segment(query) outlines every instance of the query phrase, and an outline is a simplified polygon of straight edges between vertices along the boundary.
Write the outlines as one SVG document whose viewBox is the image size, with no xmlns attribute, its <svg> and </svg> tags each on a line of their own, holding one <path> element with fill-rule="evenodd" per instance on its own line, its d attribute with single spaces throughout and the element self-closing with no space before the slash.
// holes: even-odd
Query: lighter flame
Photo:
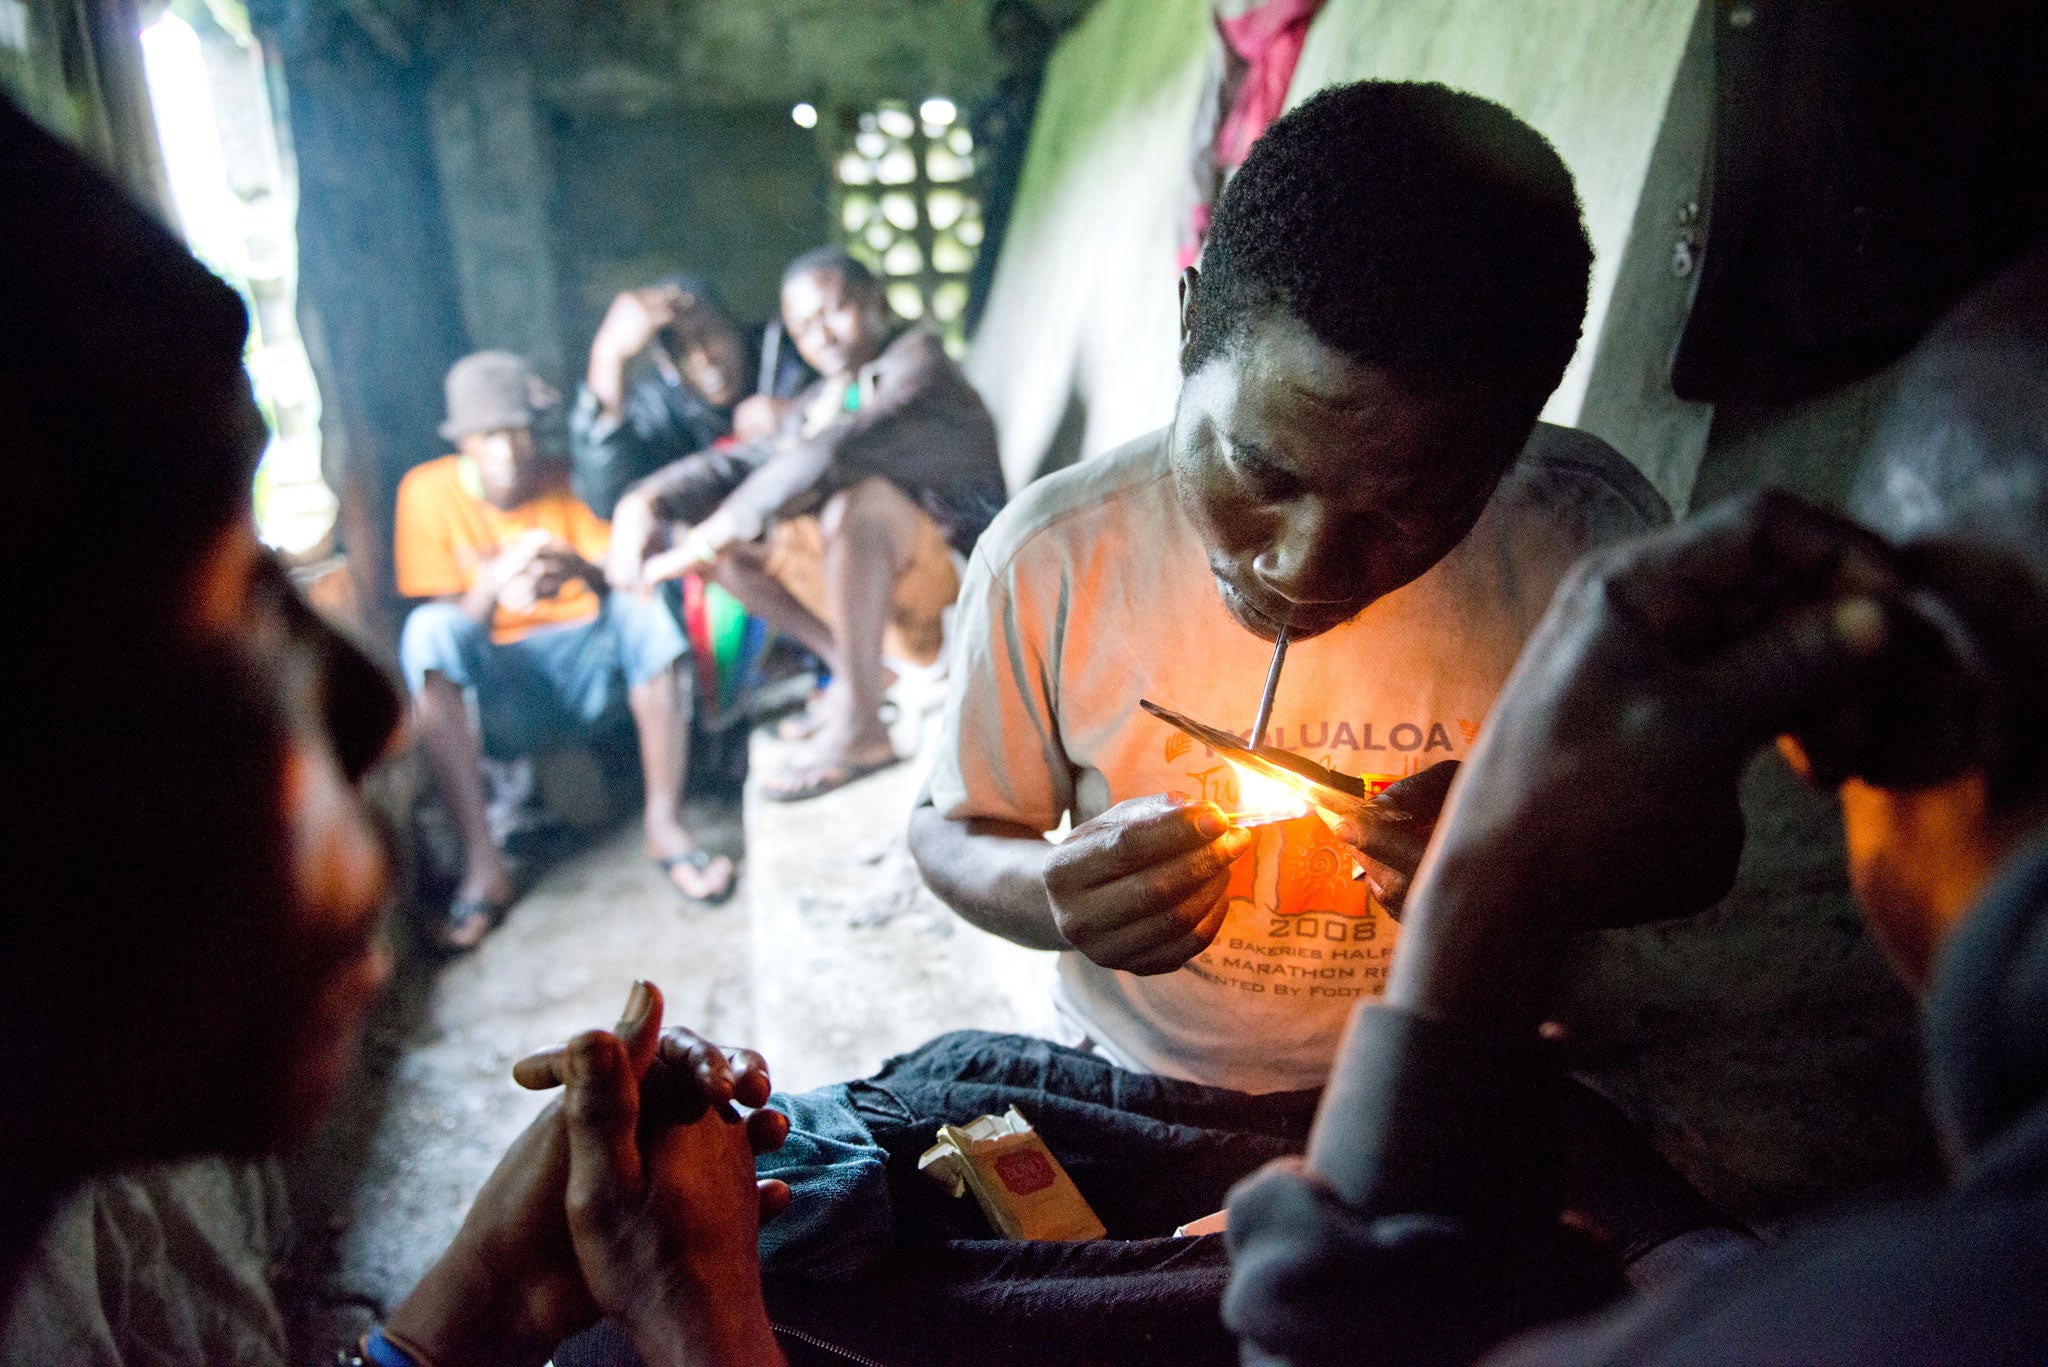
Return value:
<svg viewBox="0 0 2048 1367">
<path fill-rule="evenodd" d="M 1278 781 L 1231 761 L 1231 765 L 1237 776 L 1239 793 L 1238 810 L 1228 814 L 1231 820 L 1240 824 L 1261 823 L 1306 815 L 1311 809 L 1309 804 Z"/>
</svg>

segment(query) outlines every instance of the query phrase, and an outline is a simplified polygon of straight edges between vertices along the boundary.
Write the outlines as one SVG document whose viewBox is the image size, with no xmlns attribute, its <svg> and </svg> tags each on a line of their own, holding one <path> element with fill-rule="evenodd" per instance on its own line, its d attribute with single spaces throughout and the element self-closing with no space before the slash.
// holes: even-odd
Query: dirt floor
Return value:
<svg viewBox="0 0 2048 1367">
<path fill-rule="evenodd" d="M 707 847 L 744 858 L 736 896 L 715 909 L 684 902 L 642 853 L 634 822 L 555 864 L 477 952 L 448 964 L 409 963 L 370 1035 L 360 1071 L 334 1123 L 290 1163 L 300 1232 L 287 1295 L 302 1363 L 332 1363 L 332 1346 L 403 1296 L 458 1225 L 469 1201 L 508 1143 L 545 1101 L 510 1082 L 510 1064 L 525 1053 L 616 1018 L 633 978 L 646 976 L 665 991 L 669 1019 L 765 1052 L 779 1086 L 796 1090 L 867 1074 L 888 1057 L 951 1028 L 1041 1031 L 1048 1026 L 1051 956 L 1021 950 L 967 927 L 923 888 L 903 842 L 904 821 L 922 780 L 921 756 L 827 797 L 791 807 L 758 801 L 695 804 L 691 816 Z M 924 751 L 935 719 L 927 701 L 910 705 L 896 729 L 899 752 Z M 751 768 L 772 773 L 785 747 L 757 734 Z"/>
</svg>

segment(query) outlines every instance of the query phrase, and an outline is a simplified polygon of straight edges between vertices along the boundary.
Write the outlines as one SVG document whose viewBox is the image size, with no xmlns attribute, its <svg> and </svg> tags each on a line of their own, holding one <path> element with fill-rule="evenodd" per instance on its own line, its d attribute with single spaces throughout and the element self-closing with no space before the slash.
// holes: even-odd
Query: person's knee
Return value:
<svg viewBox="0 0 2048 1367">
<path fill-rule="evenodd" d="M 820 523 L 828 544 L 887 546 L 898 561 L 906 558 L 915 543 L 920 509 L 888 479 L 873 476 L 831 498 L 820 513 Z"/>
<path fill-rule="evenodd" d="M 455 604 L 434 602 L 418 606 L 406 617 L 399 643 L 399 661 L 409 689 L 416 697 L 424 690 L 429 672 L 440 675 L 461 686 L 473 685 L 473 665 L 477 650 L 488 641 L 488 629 L 468 618 Z"/>
</svg>

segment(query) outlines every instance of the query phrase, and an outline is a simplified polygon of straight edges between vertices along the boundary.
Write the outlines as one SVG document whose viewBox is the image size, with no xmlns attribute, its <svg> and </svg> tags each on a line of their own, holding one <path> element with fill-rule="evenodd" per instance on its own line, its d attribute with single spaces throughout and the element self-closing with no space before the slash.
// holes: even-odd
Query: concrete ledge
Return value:
<svg viewBox="0 0 2048 1367">
<path fill-rule="evenodd" d="M 929 690 L 902 698 L 903 716 L 892 730 L 905 762 L 822 797 L 795 804 L 768 802 L 759 793 L 760 775 L 779 773 L 795 748 L 760 732 L 753 736 L 744 811 L 756 1029 L 752 1041 L 771 1061 L 778 1087 L 798 1089 L 870 1075 L 885 1059 L 949 1030 L 975 1028 L 1045 1034 L 1051 1026 L 1050 989 L 1053 955 L 1019 948 L 967 925 L 925 889 L 906 846 L 907 816 L 920 790 L 937 724 L 936 698 Z"/>
</svg>

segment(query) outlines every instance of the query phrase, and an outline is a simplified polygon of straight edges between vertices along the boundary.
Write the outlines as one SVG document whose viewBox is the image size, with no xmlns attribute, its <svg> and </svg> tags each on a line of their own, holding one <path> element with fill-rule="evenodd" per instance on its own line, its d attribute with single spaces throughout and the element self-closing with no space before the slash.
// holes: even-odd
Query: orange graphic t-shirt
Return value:
<svg viewBox="0 0 2048 1367">
<path fill-rule="evenodd" d="M 418 465 L 402 479 L 397 495 L 394 568 L 398 591 L 407 598 L 441 598 L 464 594 L 475 584 L 481 565 L 503 548 L 536 529 L 544 531 L 568 544 L 587 560 L 600 565 L 609 550 L 609 526 L 569 491 L 565 477 L 519 507 L 502 511 L 485 500 L 464 471 L 465 457 L 450 455 Z M 580 579 L 521 613 L 499 606 L 492 621 L 492 640 L 501 644 L 516 641 L 540 627 L 576 624 L 597 616 L 600 598 Z"/>
</svg>

